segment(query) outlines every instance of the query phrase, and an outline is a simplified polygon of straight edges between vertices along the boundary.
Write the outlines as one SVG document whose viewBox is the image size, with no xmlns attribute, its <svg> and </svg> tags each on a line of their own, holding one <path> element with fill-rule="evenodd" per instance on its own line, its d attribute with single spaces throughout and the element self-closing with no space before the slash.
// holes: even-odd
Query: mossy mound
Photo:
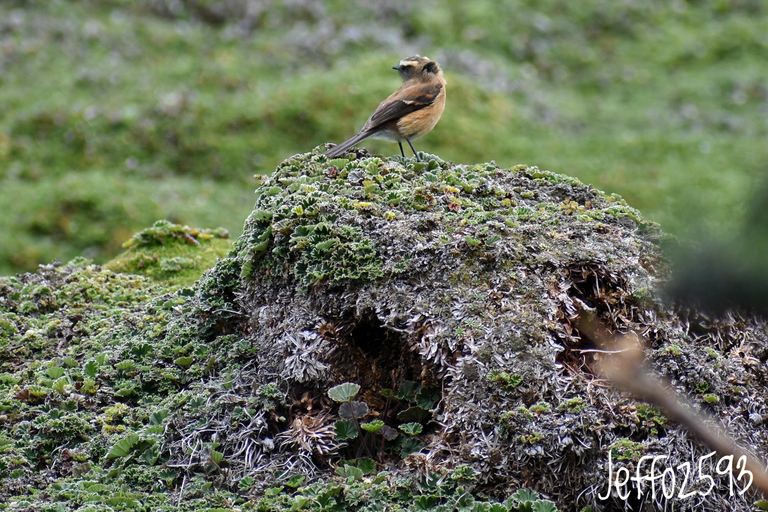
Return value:
<svg viewBox="0 0 768 512">
<path fill-rule="evenodd" d="M 277 431 L 279 454 L 262 452 L 269 462 L 261 468 L 289 467 L 306 472 L 333 462 L 334 458 L 368 456 L 387 467 L 449 468 L 467 464 L 479 474 L 478 488 L 503 497 L 522 485 L 542 492 L 569 510 L 577 506 L 627 506 L 621 498 L 597 499 L 606 490 L 609 455 L 632 468 L 642 455 L 668 455 L 668 468 L 709 453 L 656 410 L 619 394 L 593 375 L 596 347 L 581 337 L 574 321 L 576 310 L 588 310 L 613 332 L 643 333 L 650 345 L 647 358 L 654 369 L 670 378 L 677 390 L 691 394 L 697 406 L 730 418 L 765 417 L 764 380 L 756 362 L 768 357 L 768 340 L 763 323 L 735 317 L 715 322 L 693 314 L 668 311 L 658 303 L 656 288 L 665 271 L 659 248 L 661 232 L 618 197 L 607 195 L 573 178 L 523 166 L 503 170 L 494 164 L 456 165 L 425 154 L 421 164 L 412 159 L 381 159 L 360 151 L 342 159 L 327 160 L 318 150 L 286 160 L 259 188 L 257 204 L 236 244 L 228 272 L 239 267 L 242 281 L 231 293 L 242 316 L 243 332 L 254 347 L 253 388 L 277 381 L 292 403 L 284 424 L 265 422 Z M 705 509 L 749 508 L 750 497 L 731 498 L 727 479 L 711 470 L 716 486 L 706 499 Z M 337 411 L 327 399 L 326 389 L 346 381 L 361 385 L 360 395 Z M 766 447 L 763 423 L 735 422 L 736 435 L 753 446 Z M 630 502 L 663 504 L 665 496 L 631 492 Z M 701 507 L 698 498 L 675 498 L 676 507 Z M 751 362 L 729 356 L 737 349 L 752 356 Z M 368 426 L 372 434 L 348 423 L 382 421 Z M 403 434 L 385 441 L 386 427 Z M 253 474 L 257 466 L 247 464 L 238 470 Z"/>
<path fill-rule="evenodd" d="M 609 453 L 615 465 L 634 469 L 643 455 L 668 455 L 667 469 L 709 453 L 655 409 L 625 397 L 594 376 L 595 348 L 579 335 L 574 312 L 587 309 L 613 332 L 637 331 L 649 339 L 648 361 L 679 390 L 693 395 L 695 405 L 727 419 L 730 430 L 751 448 L 767 446 L 764 364 L 768 356 L 766 325 L 734 314 L 721 319 L 667 310 L 657 302 L 656 286 L 665 271 L 659 250 L 660 231 L 623 202 L 569 177 L 522 166 L 504 170 L 493 164 L 457 165 L 423 154 L 424 161 L 374 158 L 363 151 L 330 161 L 316 151 L 286 160 L 259 188 L 257 203 L 231 253 L 191 286 L 118 273 L 80 262 L 0 280 L 0 510 L 170 510 L 182 503 L 185 510 L 531 510 L 553 510 L 552 504 L 521 488 L 534 489 L 567 510 L 585 507 L 624 509 L 628 502 L 614 495 L 605 502 Z M 679 510 L 750 510 L 751 495 L 729 497 L 728 479 L 711 469 L 715 489 L 697 501 L 630 493 L 629 506 L 673 504 Z M 200 231 L 161 223 L 136 236 L 146 251 L 173 245 L 190 259 L 206 248 L 186 240 Z"/>
<path fill-rule="evenodd" d="M 225 257 L 231 248 L 228 232 L 224 228 L 210 229 L 199 229 L 173 224 L 168 221 L 158 221 L 153 226 L 133 235 L 124 245 L 127 250 L 103 266 L 107 270 L 128 274 L 139 274 L 171 286 L 193 285 L 203 271 L 213 266 L 218 259 Z"/>
</svg>

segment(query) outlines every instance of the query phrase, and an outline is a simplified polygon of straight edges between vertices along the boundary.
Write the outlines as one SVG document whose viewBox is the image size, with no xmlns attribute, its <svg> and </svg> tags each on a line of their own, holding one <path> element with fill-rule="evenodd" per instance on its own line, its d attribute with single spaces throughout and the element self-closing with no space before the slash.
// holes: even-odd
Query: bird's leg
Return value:
<svg viewBox="0 0 768 512">
<path fill-rule="evenodd" d="M 421 162 L 420 158 L 417 153 L 415 149 L 410 140 L 406 137 L 405 138 L 413 152 L 415 157 L 416 157 L 417 161 Z M 401 147 L 401 152 L 402 150 L 402 145 Z"/>
<path fill-rule="evenodd" d="M 398 141 L 399 149 L 400 147 L 401 154 L 403 157 L 404 159 L 405 157 L 404 152 L 401 142 Z"/>
</svg>

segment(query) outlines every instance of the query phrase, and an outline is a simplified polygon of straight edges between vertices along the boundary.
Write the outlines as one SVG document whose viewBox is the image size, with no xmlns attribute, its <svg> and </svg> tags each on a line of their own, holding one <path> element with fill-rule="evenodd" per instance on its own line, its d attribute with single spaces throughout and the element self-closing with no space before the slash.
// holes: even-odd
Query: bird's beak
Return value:
<svg viewBox="0 0 768 512">
<path fill-rule="evenodd" d="M 400 66 L 395 66 L 393 67 L 392 68 L 392 69 L 400 71 L 398 70 L 400 70 Z"/>
</svg>

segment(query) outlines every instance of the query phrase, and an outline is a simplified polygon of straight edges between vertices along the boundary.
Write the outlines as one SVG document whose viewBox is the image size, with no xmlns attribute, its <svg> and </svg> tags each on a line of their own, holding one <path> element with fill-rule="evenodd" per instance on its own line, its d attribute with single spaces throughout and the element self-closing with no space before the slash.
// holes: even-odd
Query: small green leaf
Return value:
<svg viewBox="0 0 768 512">
<path fill-rule="evenodd" d="M 52 388 L 61 394 L 64 394 L 64 389 L 65 387 L 69 382 L 68 378 L 62 377 L 58 379 L 53 383 Z"/>
<path fill-rule="evenodd" d="M 158 450 L 156 446 L 150 446 L 144 450 L 138 458 L 139 462 L 149 466 L 155 465 L 159 456 Z"/>
<path fill-rule="evenodd" d="M 558 510 L 554 503 L 548 500 L 539 500 L 532 503 L 532 512 L 558 512 Z"/>
<path fill-rule="evenodd" d="M 95 360 L 91 360 L 84 366 L 84 371 L 87 376 L 92 378 L 95 377 L 98 372 L 99 365 L 98 364 Z"/>
<path fill-rule="evenodd" d="M 402 441 L 400 455 L 403 458 L 405 458 L 412 453 L 420 451 L 424 446 L 424 445 L 421 441 L 414 437 L 409 437 Z"/>
<path fill-rule="evenodd" d="M 120 457 L 125 457 L 132 453 L 135 447 L 139 442 L 139 436 L 136 434 L 131 434 L 116 443 L 112 448 L 107 455 L 108 459 Z"/>
<path fill-rule="evenodd" d="M 247 476 L 241 479 L 238 484 L 238 489 L 242 492 L 246 492 L 250 490 L 255 482 L 255 478 Z"/>
<path fill-rule="evenodd" d="M 104 493 L 112 488 L 104 484 L 102 484 L 95 483 L 91 485 L 87 485 L 86 490 L 90 493 L 98 493 L 96 494 Z"/>
<path fill-rule="evenodd" d="M 337 439 L 341 441 L 355 439 L 358 435 L 357 427 L 354 422 L 355 421 L 342 419 L 335 422 L 334 426 Z"/>
<path fill-rule="evenodd" d="M 77 367 L 78 363 L 74 358 L 70 356 L 66 356 L 63 361 L 66 366 L 72 368 Z"/>
<path fill-rule="evenodd" d="M 440 390 L 436 388 L 423 388 L 416 394 L 415 399 L 416 405 L 426 410 L 434 409 L 435 404 L 441 399 Z"/>
<path fill-rule="evenodd" d="M 251 214 L 251 218 L 257 221 L 270 221 L 273 216 L 273 212 L 268 210 L 256 209 Z"/>
<path fill-rule="evenodd" d="M 357 465 L 359 469 L 363 471 L 364 474 L 371 474 L 375 473 L 376 469 L 376 465 L 374 460 L 369 458 L 365 458 L 359 460 Z"/>
<path fill-rule="evenodd" d="M 535 491 L 523 488 L 515 492 L 507 501 L 511 501 L 516 506 L 528 502 L 539 501 L 539 494 Z"/>
<path fill-rule="evenodd" d="M 52 379 L 58 379 L 58 378 L 63 376 L 65 372 L 64 368 L 54 366 L 47 369 L 45 373 L 46 373 L 46 375 Z"/>
<path fill-rule="evenodd" d="M 364 477 L 364 472 L 360 469 L 350 465 L 346 464 L 341 466 L 336 469 L 336 473 L 351 482 L 354 481 L 360 480 Z"/>
<path fill-rule="evenodd" d="M 420 391 L 421 387 L 419 384 L 413 381 L 406 381 L 400 385 L 395 396 L 398 398 L 410 401 L 413 401 L 415 395 Z"/>
<path fill-rule="evenodd" d="M 184 367 L 189 367 L 195 359 L 191 356 L 182 356 L 180 357 L 179 357 L 174 360 L 174 364 Z"/>
<path fill-rule="evenodd" d="M 344 383 L 333 387 L 328 390 L 328 396 L 335 401 L 340 402 L 346 402 L 355 397 L 360 390 L 360 386 L 353 383 Z"/>
<path fill-rule="evenodd" d="M 341 169 L 350 162 L 349 161 L 348 159 L 341 158 L 338 158 L 334 159 L 328 160 L 327 165 L 330 166 L 335 166 L 339 169 Z"/>
<path fill-rule="evenodd" d="M 221 464 L 224 460 L 224 454 L 221 452 L 215 450 L 211 450 L 211 454 L 210 456 L 211 460 L 215 465 L 220 466 Z"/>
<path fill-rule="evenodd" d="M 437 496 L 431 495 L 423 495 L 414 499 L 415 510 L 424 511 L 433 510 L 437 502 Z"/>
<path fill-rule="evenodd" d="M 327 252 L 328 251 L 333 248 L 336 244 L 338 240 L 334 238 L 332 238 L 325 241 L 317 243 L 315 247 L 319 251 Z"/>
<path fill-rule="evenodd" d="M 422 408 L 417 406 L 415 406 L 403 411 L 402 411 L 397 415 L 397 419 L 404 422 L 421 422 L 427 419 L 431 416 L 429 412 Z"/>
<path fill-rule="evenodd" d="M 295 489 L 299 487 L 305 480 L 306 477 L 303 475 L 297 475 L 292 477 L 288 480 L 285 483 L 286 486 Z"/>
<path fill-rule="evenodd" d="M 469 235 L 468 234 L 465 238 L 465 242 L 469 245 L 473 247 L 479 246 L 482 242 L 478 239 Z"/>
<path fill-rule="evenodd" d="M 381 420 L 375 420 L 368 423 L 362 423 L 361 428 L 369 432 L 375 433 L 384 426 L 384 422 Z"/>
<path fill-rule="evenodd" d="M 115 396 L 124 398 L 132 395 L 135 391 L 135 387 L 133 386 L 127 386 L 127 387 L 117 390 L 114 394 Z"/>
<path fill-rule="evenodd" d="M 151 413 L 149 418 L 151 425 L 163 425 L 164 421 L 168 416 L 168 411 L 164 410 L 158 410 L 158 411 Z"/>
<path fill-rule="evenodd" d="M 268 249 L 270 243 L 270 239 L 265 239 L 259 243 L 252 246 L 251 250 L 255 253 L 259 253 L 264 252 Z"/>
<path fill-rule="evenodd" d="M 115 368 L 118 370 L 125 371 L 133 369 L 135 365 L 134 361 L 130 360 L 119 361 L 116 365 L 115 363 Z"/>
<path fill-rule="evenodd" d="M 399 426 L 400 430 L 411 436 L 419 435 L 423 430 L 423 426 L 419 423 L 413 422 L 411 423 L 406 423 Z"/>
</svg>

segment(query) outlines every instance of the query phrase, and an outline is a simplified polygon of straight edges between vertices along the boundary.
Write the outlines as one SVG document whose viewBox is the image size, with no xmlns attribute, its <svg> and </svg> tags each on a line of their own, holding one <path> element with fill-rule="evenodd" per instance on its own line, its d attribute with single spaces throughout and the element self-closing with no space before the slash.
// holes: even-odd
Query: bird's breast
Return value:
<svg viewBox="0 0 768 512">
<path fill-rule="evenodd" d="M 432 130 L 440 119 L 444 109 L 446 93 L 444 85 L 438 96 L 432 104 L 428 106 L 406 115 L 399 119 L 397 123 L 397 131 L 402 136 L 412 140 L 417 139 L 425 135 Z"/>
</svg>

